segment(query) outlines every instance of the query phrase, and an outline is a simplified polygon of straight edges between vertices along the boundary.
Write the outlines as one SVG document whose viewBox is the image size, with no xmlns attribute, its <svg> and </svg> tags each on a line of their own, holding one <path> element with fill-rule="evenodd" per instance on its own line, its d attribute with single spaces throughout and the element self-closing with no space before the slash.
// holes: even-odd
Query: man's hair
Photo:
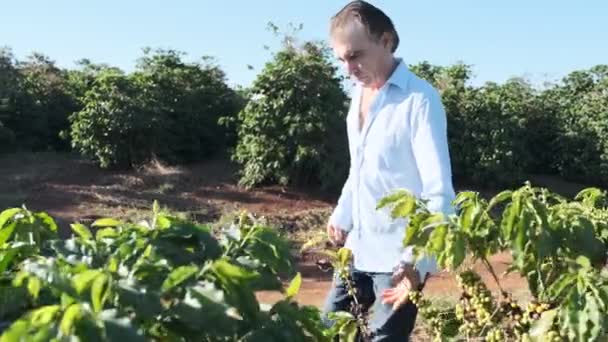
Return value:
<svg viewBox="0 0 608 342">
<path fill-rule="evenodd" d="M 342 28 L 354 20 L 360 23 L 367 31 L 370 37 L 378 41 L 385 32 L 392 36 L 392 46 L 391 50 L 394 54 L 399 44 L 399 38 L 392 21 L 382 10 L 364 1 L 353 1 L 349 3 L 331 18 L 331 25 L 330 32 L 333 33 L 337 28 Z"/>
</svg>

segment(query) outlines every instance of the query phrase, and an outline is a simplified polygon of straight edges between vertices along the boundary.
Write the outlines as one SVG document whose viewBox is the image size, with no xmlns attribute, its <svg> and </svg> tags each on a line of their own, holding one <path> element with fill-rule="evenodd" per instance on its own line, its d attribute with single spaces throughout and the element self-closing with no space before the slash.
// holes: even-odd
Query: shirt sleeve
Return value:
<svg viewBox="0 0 608 342">
<path fill-rule="evenodd" d="M 432 212 L 441 212 L 448 215 L 454 212 L 453 203 L 455 196 L 452 181 L 452 172 L 448 145 L 446 112 L 442 104 L 438 93 L 433 93 L 432 95 L 424 98 L 421 102 L 418 110 L 412 121 L 412 132 L 411 136 L 412 148 L 422 185 L 421 199 L 428 200 L 428 209 Z M 437 264 L 434 257 L 425 257 L 415 265 L 423 281 L 426 276 L 437 272 Z M 413 261 L 413 247 L 406 247 L 402 260 L 408 262 Z"/>
<path fill-rule="evenodd" d="M 353 225 L 353 185 L 354 181 L 353 168 L 353 152 L 350 145 L 350 137 L 348 137 L 349 147 L 349 161 L 350 163 L 349 172 L 336 206 L 333 211 L 329 219 L 330 223 L 335 226 L 346 232 L 352 231 Z M 350 96 L 353 98 L 360 96 L 360 91 L 359 87 L 354 87 Z M 351 102 L 351 106 L 349 109 L 349 113 L 346 122 L 348 132 L 348 125 L 350 114 L 353 109 L 353 102 Z"/>
<path fill-rule="evenodd" d="M 352 165 L 350 168 L 348 177 L 344 185 L 340 196 L 336 206 L 333 211 L 330 217 L 330 223 L 344 231 L 349 232 L 352 228 L 353 223 L 352 212 L 352 202 L 353 198 L 352 189 Z"/>
</svg>

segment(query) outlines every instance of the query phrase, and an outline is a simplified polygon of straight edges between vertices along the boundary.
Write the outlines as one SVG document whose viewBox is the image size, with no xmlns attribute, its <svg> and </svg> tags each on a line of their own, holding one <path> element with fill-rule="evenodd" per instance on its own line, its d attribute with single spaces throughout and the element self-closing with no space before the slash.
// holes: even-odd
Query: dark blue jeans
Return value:
<svg viewBox="0 0 608 342">
<path fill-rule="evenodd" d="M 384 290 L 392 287 L 390 273 L 377 273 L 363 272 L 354 270 L 351 274 L 353 285 L 357 292 L 357 299 L 365 311 L 369 311 L 368 322 L 372 335 L 372 342 L 407 342 L 413 330 L 417 314 L 417 307 L 409 301 L 394 312 L 391 305 L 383 305 L 381 295 Z M 352 297 L 348 295 L 348 290 L 345 283 L 335 274 L 332 285 L 323 309 L 323 320 L 327 326 L 331 326 L 332 321 L 326 318 L 329 312 L 342 311 L 350 311 Z"/>
</svg>

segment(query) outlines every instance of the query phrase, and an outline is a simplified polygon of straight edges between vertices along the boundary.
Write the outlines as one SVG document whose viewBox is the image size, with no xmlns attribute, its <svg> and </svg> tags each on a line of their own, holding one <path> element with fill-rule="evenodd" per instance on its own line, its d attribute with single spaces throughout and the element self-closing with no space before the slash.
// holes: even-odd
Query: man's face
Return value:
<svg viewBox="0 0 608 342">
<path fill-rule="evenodd" d="M 354 77 L 365 86 L 373 86 L 381 82 L 386 65 L 386 62 L 391 60 L 390 44 L 385 40 L 374 40 L 360 23 L 355 22 L 348 24 L 342 28 L 338 28 L 332 33 L 331 41 L 334 52 L 339 60 L 343 63 L 348 74 Z"/>
</svg>

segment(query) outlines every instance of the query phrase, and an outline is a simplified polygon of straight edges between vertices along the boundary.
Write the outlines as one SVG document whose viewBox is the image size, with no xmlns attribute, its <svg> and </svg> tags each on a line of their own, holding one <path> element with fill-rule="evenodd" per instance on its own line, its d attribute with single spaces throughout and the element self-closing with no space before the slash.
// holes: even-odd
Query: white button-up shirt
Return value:
<svg viewBox="0 0 608 342">
<path fill-rule="evenodd" d="M 399 59 L 399 64 L 376 96 L 370 108 L 363 127 L 359 131 L 359 113 L 362 85 L 353 87 L 351 104 L 347 117 L 347 127 L 350 157 L 350 171 L 337 204 L 330 218 L 330 222 L 348 233 L 345 246 L 353 251 L 355 269 L 370 272 L 391 272 L 400 261 L 413 262 L 412 248 L 403 246 L 407 220 L 403 219 L 392 220 L 389 208 L 375 210 L 381 198 L 399 189 L 407 189 L 417 196 L 428 200 L 428 206 L 431 211 L 440 211 L 448 214 L 453 212 L 452 203 L 455 197 L 448 146 L 446 115 L 439 93 L 427 82 L 419 78 L 409 70 L 403 61 Z M 423 280 L 427 272 L 431 274 L 437 272 L 436 259 L 426 258 L 415 264 Z"/>
</svg>

